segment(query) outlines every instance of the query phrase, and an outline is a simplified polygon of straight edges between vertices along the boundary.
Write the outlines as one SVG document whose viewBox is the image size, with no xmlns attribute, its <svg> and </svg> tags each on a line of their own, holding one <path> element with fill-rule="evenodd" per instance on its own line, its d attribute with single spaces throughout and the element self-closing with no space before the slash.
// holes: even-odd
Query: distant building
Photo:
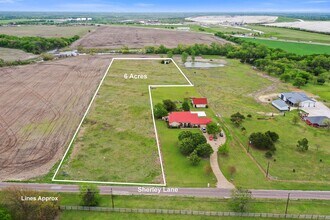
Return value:
<svg viewBox="0 0 330 220">
<path fill-rule="evenodd" d="M 291 106 L 308 107 L 315 107 L 315 103 L 317 102 L 308 97 L 305 93 L 299 92 L 288 92 L 286 93 L 281 93 L 280 96 L 281 99 Z"/>
<path fill-rule="evenodd" d="M 177 30 L 186 31 L 190 31 L 190 27 L 177 27 Z"/>
<path fill-rule="evenodd" d="M 208 124 L 212 121 L 210 118 L 204 117 L 200 117 L 199 118 L 198 113 L 186 112 L 171 112 L 168 117 L 168 122 L 170 127 L 179 127 L 177 128 L 185 127 L 192 127 L 190 128 L 197 127 L 205 126 Z"/>
<path fill-rule="evenodd" d="M 289 111 L 290 109 L 290 107 L 282 100 L 281 99 L 276 99 L 278 100 L 274 100 L 272 103 L 272 105 L 278 109 L 278 110 L 283 111 Z"/>
<path fill-rule="evenodd" d="M 198 108 L 203 108 L 207 107 L 208 102 L 207 99 L 208 98 L 192 98 L 192 103 L 193 107 Z"/>
<path fill-rule="evenodd" d="M 328 117 L 324 116 L 312 116 L 308 117 L 305 117 L 304 119 L 308 125 L 315 127 L 325 127 L 326 125 L 325 121 L 328 120 L 330 120 Z"/>
</svg>

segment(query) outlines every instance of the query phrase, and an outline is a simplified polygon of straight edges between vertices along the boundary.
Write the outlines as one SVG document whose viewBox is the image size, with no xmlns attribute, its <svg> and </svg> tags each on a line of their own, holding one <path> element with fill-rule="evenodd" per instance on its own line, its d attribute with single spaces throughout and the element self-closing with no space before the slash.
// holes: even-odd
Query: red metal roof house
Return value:
<svg viewBox="0 0 330 220">
<path fill-rule="evenodd" d="M 210 123 L 211 121 L 212 120 L 206 117 L 198 117 L 198 115 L 197 113 L 185 112 L 171 112 L 168 117 L 168 122 L 170 127 L 197 127 L 204 126 Z"/>
<path fill-rule="evenodd" d="M 196 108 L 203 108 L 207 107 L 208 101 L 207 103 L 207 98 L 192 98 L 192 105 Z"/>
</svg>

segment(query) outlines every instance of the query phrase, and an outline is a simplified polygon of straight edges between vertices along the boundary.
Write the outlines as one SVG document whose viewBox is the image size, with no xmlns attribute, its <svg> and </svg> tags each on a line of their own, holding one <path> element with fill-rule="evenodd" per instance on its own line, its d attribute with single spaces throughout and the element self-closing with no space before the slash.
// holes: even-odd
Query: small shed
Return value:
<svg viewBox="0 0 330 220">
<path fill-rule="evenodd" d="M 192 103 L 193 107 L 198 108 L 206 108 L 208 103 L 207 98 L 192 98 Z"/>
</svg>

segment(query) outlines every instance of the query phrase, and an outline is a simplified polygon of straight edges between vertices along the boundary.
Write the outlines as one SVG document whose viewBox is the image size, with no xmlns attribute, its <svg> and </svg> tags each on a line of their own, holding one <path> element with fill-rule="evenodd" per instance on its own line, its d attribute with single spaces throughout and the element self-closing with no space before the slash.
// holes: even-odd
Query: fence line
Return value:
<svg viewBox="0 0 330 220">
<path fill-rule="evenodd" d="M 330 220 L 330 215 L 323 215 L 301 214 L 285 214 L 263 213 L 249 213 L 229 212 L 207 211 L 183 210 L 158 209 L 151 209 L 129 208 L 122 208 L 100 207 L 74 206 L 60 206 L 61 210 L 84 211 L 112 212 L 129 213 L 133 213 L 156 214 L 165 214 L 186 215 L 209 216 L 224 216 L 229 217 L 227 216 L 238 217 L 249 217 L 254 218 L 258 217 L 269 218 L 278 218 L 299 219 L 311 219 Z"/>
</svg>

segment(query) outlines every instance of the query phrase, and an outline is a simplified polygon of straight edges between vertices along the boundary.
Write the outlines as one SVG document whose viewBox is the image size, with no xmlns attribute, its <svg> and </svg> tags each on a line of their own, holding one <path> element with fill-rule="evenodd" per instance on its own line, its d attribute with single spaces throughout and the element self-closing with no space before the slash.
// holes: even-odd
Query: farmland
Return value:
<svg viewBox="0 0 330 220">
<path fill-rule="evenodd" d="M 77 35 L 81 37 L 91 31 L 95 30 L 98 27 L 94 26 L 62 26 L 48 25 L 50 26 L 44 25 L 23 25 L 21 26 L 0 26 L 0 34 L 12 35 L 17 36 L 29 36 L 50 37 L 71 37 L 75 35 Z"/>
<path fill-rule="evenodd" d="M 279 39 L 283 39 L 290 40 L 307 42 L 311 41 L 312 42 L 326 43 L 329 44 L 330 40 L 329 35 L 319 33 L 315 33 L 297 30 L 290 29 L 286 28 L 274 27 L 265 26 L 257 25 L 249 25 L 246 27 L 257 30 L 262 31 L 266 34 L 262 35 L 262 36 L 267 38 L 271 37 L 275 37 Z"/>
<path fill-rule="evenodd" d="M 288 52 L 295 53 L 300 55 L 321 54 L 330 54 L 330 46 L 313 44 L 303 43 L 289 42 L 273 40 L 256 38 L 241 38 L 246 41 L 266 45 L 267 47 L 274 48 L 279 48 L 284 50 Z"/>
<path fill-rule="evenodd" d="M 187 82 L 174 65 L 173 63 L 167 65 L 161 64 L 159 60 L 115 60 L 112 65 L 84 122 L 73 145 L 71 154 L 66 159 L 56 177 L 57 179 L 80 180 L 122 182 L 159 183 L 163 183 L 158 152 L 152 120 L 151 113 L 148 89 L 148 84 L 187 84 Z M 141 79 L 125 79 L 123 74 L 138 74 L 147 75 L 147 78 Z"/>
<path fill-rule="evenodd" d="M 270 105 L 256 102 L 256 91 L 262 90 L 268 87 L 272 88 L 271 92 L 286 91 L 292 89 L 289 85 L 280 83 L 274 83 L 263 77 L 249 66 L 240 64 L 235 60 L 228 60 L 228 66 L 209 69 L 184 69 L 184 71 L 196 86 L 198 91 L 201 95 L 209 98 L 210 102 L 210 107 L 218 114 L 222 114 L 224 127 L 228 134 L 230 152 L 228 157 L 221 156 L 219 162 L 221 170 L 227 178 L 230 178 L 228 167 L 235 166 L 237 170 L 234 179 L 234 183 L 239 186 L 258 188 L 301 188 L 310 189 L 310 186 L 324 188 L 329 180 L 329 159 L 330 157 L 329 146 L 323 145 L 327 143 L 327 131 L 312 128 L 301 122 L 297 125 L 292 124 L 291 119 L 295 113 L 293 112 L 287 115 L 287 117 L 279 116 L 268 119 L 261 112 L 278 112 Z M 256 164 L 247 156 L 242 147 L 246 147 L 248 135 L 253 132 L 270 130 L 278 132 L 280 136 L 280 141 L 276 144 L 277 150 L 274 157 L 277 161 L 271 161 L 264 157 L 265 152 L 251 149 L 252 155 L 265 170 L 268 160 L 271 164 L 270 175 L 279 179 L 291 180 L 312 181 L 319 182 L 314 184 L 306 184 L 287 182 L 265 181 L 263 174 L 258 168 Z M 245 121 L 243 125 L 247 130 L 246 134 L 242 133 L 240 129 L 233 126 L 229 119 L 230 115 L 238 111 L 244 115 L 251 114 L 252 118 Z M 297 151 L 296 146 L 297 140 L 302 137 L 307 137 L 310 142 L 310 150 L 304 154 Z M 292 172 L 293 169 L 297 169 L 297 173 Z M 265 120 L 259 120 L 256 118 L 262 118 Z M 287 128 L 283 130 L 283 124 Z M 317 149 L 318 144 L 322 146 Z M 293 132 L 286 132 L 289 130 Z"/>
<path fill-rule="evenodd" d="M 121 48 L 124 46 L 131 48 L 142 48 L 146 46 L 159 46 L 162 44 L 168 47 L 175 47 L 179 44 L 188 44 L 202 43 L 209 44 L 213 42 L 222 43 L 227 42 L 223 40 L 214 36 L 200 33 L 194 33 L 188 32 L 158 29 L 144 28 L 138 27 L 116 26 L 104 26 L 99 28 L 95 31 L 85 36 L 72 44 L 72 47 L 76 47 L 81 46 L 87 48 L 101 48 L 114 49 Z"/>
<path fill-rule="evenodd" d="M 34 58 L 36 57 L 36 55 L 29 53 L 27 53 L 21 50 L 15 49 L 4 48 L 0 48 L 0 59 L 4 59 L 2 60 L 7 61 L 24 60 Z"/>
<path fill-rule="evenodd" d="M 267 26 L 284 27 L 289 28 L 297 28 L 299 29 L 312 31 L 326 33 L 330 33 L 330 22 L 328 21 L 305 21 L 301 22 L 295 21 L 297 22 L 285 22 L 277 23 L 267 24 Z"/>
<path fill-rule="evenodd" d="M 85 56 L 25 66 L 6 68 L 0 68 L 0 75 L 1 79 L 0 84 L 0 140 L 0 180 L 17 180 L 26 179 L 47 173 L 52 166 L 62 157 L 64 150 L 67 145 L 83 114 L 92 95 L 104 72 L 109 61 L 109 57 L 101 57 Z"/>
</svg>

